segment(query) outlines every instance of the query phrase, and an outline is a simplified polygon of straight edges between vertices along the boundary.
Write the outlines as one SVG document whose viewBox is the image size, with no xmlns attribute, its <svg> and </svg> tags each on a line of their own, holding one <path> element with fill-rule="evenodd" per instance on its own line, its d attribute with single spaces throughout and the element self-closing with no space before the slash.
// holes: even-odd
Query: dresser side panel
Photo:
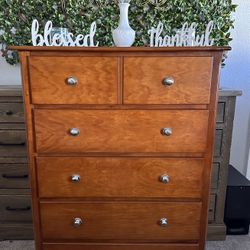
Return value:
<svg viewBox="0 0 250 250">
<path fill-rule="evenodd" d="M 28 63 L 30 52 L 19 52 L 19 55 L 21 63 L 22 80 L 25 111 L 26 131 L 27 135 L 28 155 L 29 168 L 30 178 L 30 182 L 32 193 L 32 209 L 34 228 L 34 234 L 35 238 L 36 250 L 41 250 L 42 248 L 41 242 L 40 223 L 40 219 L 39 206 L 37 194 L 37 182 L 35 165 L 34 158 L 34 137 L 33 124 L 32 109 L 30 103 L 30 89 L 29 74 Z"/>
</svg>

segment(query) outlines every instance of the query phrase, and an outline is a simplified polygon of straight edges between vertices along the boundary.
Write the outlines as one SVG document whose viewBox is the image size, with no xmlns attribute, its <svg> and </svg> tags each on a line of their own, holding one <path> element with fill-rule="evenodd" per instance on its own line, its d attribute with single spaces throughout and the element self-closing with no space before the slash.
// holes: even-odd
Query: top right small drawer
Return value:
<svg viewBox="0 0 250 250">
<path fill-rule="evenodd" d="M 211 57 L 124 57 L 124 104 L 209 104 L 210 100 L 210 90 L 212 78 L 213 58 Z"/>
</svg>

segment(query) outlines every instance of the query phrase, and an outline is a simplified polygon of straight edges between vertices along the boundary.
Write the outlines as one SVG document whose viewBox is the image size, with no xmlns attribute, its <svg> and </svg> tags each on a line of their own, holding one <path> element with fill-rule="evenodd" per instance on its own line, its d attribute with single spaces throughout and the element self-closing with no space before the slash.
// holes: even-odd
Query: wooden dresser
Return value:
<svg viewBox="0 0 250 250">
<path fill-rule="evenodd" d="M 219 70 L 223 51 L 228 48 L 75 48 L 36 47 L 12 47 L 18 50 L 21 59 L 27 127 L 30 173 L 32 189 L 33 217 L 35 228 L 36 248 L 47 250 L 83 249 L 90 250 L 118 249 L 147 250 L 191 250 L 204 249 L 208 216 L 208 210 L 211 168 L 212 163 Z"/>
<path fill-rule="evenodd" d="M 230 152 L 231 146 L 233 125 L 235 109 L 236 100 L 236 96 L 242 95 L 242 92 L 239 90 L 231 90 L 226 88 L 219 91 L 219 98 L 218 103 L 216 125 L 216 129 L 214 147 L 214 154 L 212 170 L 211 190 L 210 195 L 209 215 L 208 217 L 209 221 L 208 230 L 208 240 L 226 240 L 226 227 L 224 223 L 224 211 L 225 205 L 227 184 L 228 174 L 228 169 L 230 157 Z"/>
</svg>

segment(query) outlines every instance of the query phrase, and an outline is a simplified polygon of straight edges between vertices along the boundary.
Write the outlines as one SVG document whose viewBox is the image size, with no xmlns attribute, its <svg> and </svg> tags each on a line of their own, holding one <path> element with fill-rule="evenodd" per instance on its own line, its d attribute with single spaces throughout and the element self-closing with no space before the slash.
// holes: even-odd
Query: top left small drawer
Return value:
<svg viewBox="0 0 250 250">
<path fill-rule="evenodd" d="M 118 57 L 52 57 L 34 57 L 36 56 L 30 58 L 29 63 L 30 77 L 32 96 L 32 104 L 117 104 L 118 80 Z"/>
</svg>

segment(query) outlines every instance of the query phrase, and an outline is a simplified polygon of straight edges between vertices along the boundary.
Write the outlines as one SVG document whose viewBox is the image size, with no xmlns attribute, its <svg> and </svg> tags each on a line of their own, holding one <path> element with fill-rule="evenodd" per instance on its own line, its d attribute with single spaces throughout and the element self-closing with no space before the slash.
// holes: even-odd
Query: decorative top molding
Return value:
<svg viewBox="0 0 250 250">
<path fill-rule="evenodd" d="M 230 51 L 231 47 L 227 46 L 221 47 L 214 46 L 202 47 L 128 47 L 130 48 L 124 47 L 68 47 L 48 46 L 11 46 L 7 48 L 11 50 L 24 51 L 57 51 L 61 52 L 65 51 L 72 52 L 176 52 L 181 51 L 179 52 L 192 51 Z"/>
</svg>

